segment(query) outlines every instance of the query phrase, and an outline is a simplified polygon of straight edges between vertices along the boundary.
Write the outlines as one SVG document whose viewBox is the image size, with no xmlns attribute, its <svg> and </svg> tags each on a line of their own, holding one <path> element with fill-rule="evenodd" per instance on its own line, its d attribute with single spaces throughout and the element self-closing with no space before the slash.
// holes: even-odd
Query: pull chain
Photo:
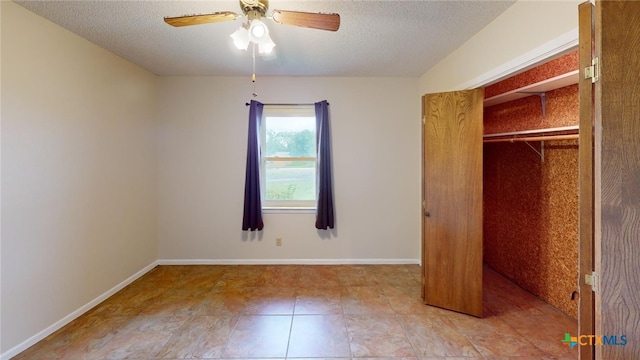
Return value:
<svg viewBox="0 0 640 360">
<path fill-rule="evenodd" d="M 255 83 L 256 81 L 255 68 L 256 64 L 255 51 L 256 45 L 254 42 L 252 49 L 253 71 L 252 76 L 253 90 L 253 94 L 252 92 L 253 97 L 257 97 L 258 95 L 256 92 L 256 87 Z"/>
</svg>

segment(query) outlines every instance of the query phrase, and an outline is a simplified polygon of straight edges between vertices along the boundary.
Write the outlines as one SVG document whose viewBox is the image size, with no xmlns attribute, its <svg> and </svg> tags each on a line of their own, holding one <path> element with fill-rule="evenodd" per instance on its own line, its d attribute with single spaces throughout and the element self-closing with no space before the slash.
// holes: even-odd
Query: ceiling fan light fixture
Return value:
<svg viewBox="0 0 640 360">
<path fill-rule="evenodd" d="M 276 44 L 272 41 L 270 37 L 267 35 L 265 39 L 263 39 L 259 44 L 258 42 L 259 53 L 262 54 L 267 54 L 271 53 Z"/>
<path fill-rule="evenodd" d="M 340 15 L 336 13 L 315 13 L 296 11 L 274 10 L 270 17 L 266 15 L 269 8 L 269 0 L 239 0 L 241 8 L 246 20 L 234 33 L 230 35 L 236 48 L 240 50 L 248 50 L 249 45 L 253 42 L 254 48 L 258 45 L 260 54 L 269 54 L 276 45 L 269 35 L 269 29 L 261 19 L 268 18 L 276 23 L 330 31 L 338 31 L 340 24 Z M 165 17 L 164 21 L 171 26 L 178 27 L 238 20 L 242 16 L 232 11 L 223 11 L 207 14 L 178 16 L 174 17 Z"/>
<path fill-rule="evenodd" d="M 249 31 L 243 26 L 240 26 L 234 33 L 230 35 L 237 49 L 242 50 L 247 50 L 249 45 L 250 41 Z"/>
<path fill-rule="evenodd" d="M 249 30 L 250 37 L 253 42 L 258 43 L 266 37 L 269 37 L 269 32 L 267 27 L 262 21 L 258 19 L 253 19 L 255 20 L 251 20 Z"/>
<path fill-rule="evenodd" d="M 254 19 L 249 22 L 242 25 L 232 34 L 230 36 L 233 40 L 235 46 L 240 50 L 247 50 L 250 43 L 252 43 L 258 46 L 258 50 L 260 54 L 270 54 L 276 44 L 272 40 L 269 35 L 269 31 L 265 24 L 258 19 Z"/>
</svg>

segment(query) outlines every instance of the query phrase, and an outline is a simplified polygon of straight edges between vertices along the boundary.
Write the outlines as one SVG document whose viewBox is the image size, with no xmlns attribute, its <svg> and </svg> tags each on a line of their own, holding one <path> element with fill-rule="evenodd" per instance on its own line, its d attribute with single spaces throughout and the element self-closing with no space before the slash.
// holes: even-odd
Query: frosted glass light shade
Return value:
<svg viewBox="0 0 640 360">
<path fill-rule="evenodd" d="M 260 19 L 255 19 L 251 21 L 249 29 L 249 35 L 252 42 L 259 43 L 264 37 L 268 37 L 269 32 L 267 27 Z"/>
<path fill-rule="evenodd" d="M 271 53 L 276 44 L 273 42 L 271 38 L 267 35 L 258 45 L 260 55 L 261 54 L 267 54 Z"/>
<path fill-rule="evenodd" d="M 270 54 L 276 44 L 272 40 L 269 35 L 269 31 L 266 25 L 258 19 L 254 19 L 249 23 L 245 24 L 237 29 L 234 33 L 230 35 L 233 40 L 236 47 L 241 50 L 247 50 L 250 43 L 258 45 L 259 54 Z"/>
<path fill-rule="evenodd" d="M 229 36 L 232 38 L 237 49 L 242 50 L 247 50 L 248 46 L 250 42 L 250 39 L 248 30 L 242 26 L 241 26 L 232 34 Z"/>
</svg>

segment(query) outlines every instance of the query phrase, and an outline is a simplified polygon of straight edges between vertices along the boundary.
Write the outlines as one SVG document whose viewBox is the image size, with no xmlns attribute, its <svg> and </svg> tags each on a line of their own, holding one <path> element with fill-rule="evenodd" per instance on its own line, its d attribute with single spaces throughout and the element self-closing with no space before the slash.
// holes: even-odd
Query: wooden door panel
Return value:
<svg viewBox="0 0 640 360">
<path fill-rule="evenodd" d="M 640 1 L 596 1 L 595 38 L 595 47 L 600 66 L 599 79 L 595 85 L 595 142 L 594 173 L 595 181 L 594 240 L 595 269 L 599 276 L 599 289 L 595 295 L 595 335 L 625 334 L 632 339 L 624 346 L 595 346 L 595 359 L 640 359 L 640 344 L 637 340 L 640 333 L 640 283 L 637 278 L 640 271 L 640 83 L 640 28 L 637 24 L 640 17 Z"/>
<path fill-rule="evenodd" d="M 579 82 L 579 101 L 580 105 L 579 136 L 579 253 L 579 267 L 578 286 L 579 292 L 578 315 L 578 334 L 594 334 L 594 295 L 590 286 L 585 283 L 585 275 L 591 275 L 594 269 L 593 247 L 594 243 L 594 224 L 593 220 L 594 198 L 593 192 L 594 188 L 593 167 L 594 161 L 594 110 L 593 84 L 591 79 L 581 76 Z M 579 69 L 583 69 L 591 65 L 593 56 L 594 24 L 594 8 L 590 1 L 579 5 Z M 590 360 L 594 358 L 595 351 L 594 346 L 579 346 L 579 360 Z"/>
<path fill-rule="evenodd" d="M 424 300 L 427 304 L 482 317 L 482 131 L 482 111 L 483 89 L 424 95 L 423 100 L 423 195 L 425 215 L 423 219 L 423 256 Z"/>
</svg>

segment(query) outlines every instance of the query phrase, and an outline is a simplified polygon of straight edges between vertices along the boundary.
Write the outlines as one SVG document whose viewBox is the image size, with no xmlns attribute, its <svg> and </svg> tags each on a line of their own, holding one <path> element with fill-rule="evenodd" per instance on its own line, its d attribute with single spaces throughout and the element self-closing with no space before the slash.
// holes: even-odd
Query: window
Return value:
<svg viewBox="0 0 640 360">
<path fill-rule="evenodd" d="M 264 105 L 261 132 L 261 177 L 263 199 L 262 203 L 264 209 L 283 208 L 315 208 L 317 195 L 316 182 L 317 161 L 316 142 L 316 126 L 315 109 L 313 105 L 290 105 L 284 106 Z"/>
</svg>

